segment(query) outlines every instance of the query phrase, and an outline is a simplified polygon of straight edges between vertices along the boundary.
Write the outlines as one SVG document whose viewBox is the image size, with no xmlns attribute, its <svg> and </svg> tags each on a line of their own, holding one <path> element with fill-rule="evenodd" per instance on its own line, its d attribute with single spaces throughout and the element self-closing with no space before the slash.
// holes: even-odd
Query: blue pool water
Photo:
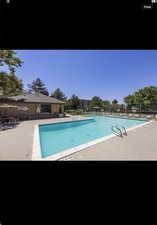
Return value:
<svg viewBox="0 0 157 225">
<path fill-rule="evenodd" d="M 80 121 L 67 122 L 55 124 L 41 125 L 39 127 L 40 142 L 41 148 L 42 158 L 47 157 L 56 153 L 62 152 L 71 148 L 75 147 L 79 145 L 84 144 L 99 138 L 113 134 L 111 127 L 116 125 L 120 126 L 124 126 L 126 129 L 145 123 L 149 121 L 147 120 L 128 119 L 120 118 L 103 116 L 89 115 L 87 116 L 92 118 L 90 120 Z"/>
</svg>

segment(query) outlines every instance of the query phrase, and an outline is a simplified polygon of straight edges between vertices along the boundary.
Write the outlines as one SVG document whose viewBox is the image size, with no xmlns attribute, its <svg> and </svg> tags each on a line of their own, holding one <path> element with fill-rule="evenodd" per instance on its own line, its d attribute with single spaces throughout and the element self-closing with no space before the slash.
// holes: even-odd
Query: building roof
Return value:
<svg viewBox="0 0 157 225">
<path fill-rule="evenodd" d="M 41 94 L 21 94 L 21 95 L 5 98 L 0 98 L 0 102 L 19 102 L 34 103 L 49 103 L 54 104 L 52 103 L 56 104 L 55 103 L 62 104 L 66 103 L 55 98 Z"/>
</svg>

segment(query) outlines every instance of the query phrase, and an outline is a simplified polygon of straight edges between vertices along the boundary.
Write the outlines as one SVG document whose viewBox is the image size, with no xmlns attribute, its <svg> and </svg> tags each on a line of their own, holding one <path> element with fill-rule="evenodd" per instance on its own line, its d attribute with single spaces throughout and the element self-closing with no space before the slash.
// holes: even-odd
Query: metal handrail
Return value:
<svg viewBox="0 0 157 225">
<path fill-rule="evenodd" d="M 127 133 L 126 130 L 124 126 L 121 126 L 121 128 L 119 128 L 117 124 L 115 127 L 118 131 L 119 129 L 119 133 L 117 133 L 114 129 L 113 130 L 114 126 L 111 127 L 113 132 L 117 134 L 121 137 L 123 137 L 123 135 L 126 135 L 127 137 Z M 122 132 L 122 128 L 121 130 L 122 127 L 124 131 L 125 132 Z"/>
<path fill-rule="evenodd" d="M 124 131 L 126 136 L 127 136 L 127 134 L 126 130 L 124 126 L 121 127 L 125 130 Z"/>
<path fill-rule="evenodd" d="M 124 134 L 118 126 L 117 124 L 116 127 L 116 128 L 120 130 L 122 134 L 126 135 L 127 137 L 127 133 L 126 130 L 124 126 L 121 126 L 122 129 L 123 127 L 124 132 Z"/>
<path fill-rule="evenodd" d="M 117 135 L 121 137 L 123 137 L 123 135 L 120 129 L 115 126 L 120 132 L 121 133 L 117 133 L 113 128 L 113 126 L 111 127 L 113 132 Z"/>
<path fill-rule="evenodd" d="M 122 137 L 123 137 L 123 134 L 120 128 L 116 125 L 115 127 L 119 130 Z"/>
</svg>

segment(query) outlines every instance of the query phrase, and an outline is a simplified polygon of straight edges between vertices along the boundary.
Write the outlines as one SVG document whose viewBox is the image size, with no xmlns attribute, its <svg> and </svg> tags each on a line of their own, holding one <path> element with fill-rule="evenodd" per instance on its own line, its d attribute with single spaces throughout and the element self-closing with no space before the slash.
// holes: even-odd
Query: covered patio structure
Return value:
<svg viewBox="0 0 157 225">
<path fill-rule="evenodd" d="M 57 117 L 63 117 L 64 115 L 64 104 L 66 103 L 55 98 L 51 97 L 41 94 L 23 94 L 17 96 L 5 98 L 0 98 L 0 106 L 4 106 L 4 107 L 0 107 L 0 115 L 3 116 L 11 116 L 18 117 L 18 119 L 23 120 L 41 119 Z M 5 107 L 6 104 L 9 105 L 14 106 L 16 107 Z"/>
</svg>

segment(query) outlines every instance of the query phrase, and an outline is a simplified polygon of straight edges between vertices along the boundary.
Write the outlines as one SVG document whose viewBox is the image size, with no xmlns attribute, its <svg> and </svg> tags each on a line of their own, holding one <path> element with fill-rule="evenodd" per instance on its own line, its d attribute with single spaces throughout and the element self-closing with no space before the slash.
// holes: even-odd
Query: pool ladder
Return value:
<svg viewBox="0 0 157 225">
<path fill-rule="evenodd" d="M 118 136 L 123 137 L 123 135 L 127 136 L 127 134 L 126 130 L 124 126 L 120 126 L 122 127 L 120 129 L 118 126 L 117 124 L 115 127 L 119 132 L 115 131 L 114 128 L 114 126 L 111 127 L 112 131 Z"/>
</svg>

